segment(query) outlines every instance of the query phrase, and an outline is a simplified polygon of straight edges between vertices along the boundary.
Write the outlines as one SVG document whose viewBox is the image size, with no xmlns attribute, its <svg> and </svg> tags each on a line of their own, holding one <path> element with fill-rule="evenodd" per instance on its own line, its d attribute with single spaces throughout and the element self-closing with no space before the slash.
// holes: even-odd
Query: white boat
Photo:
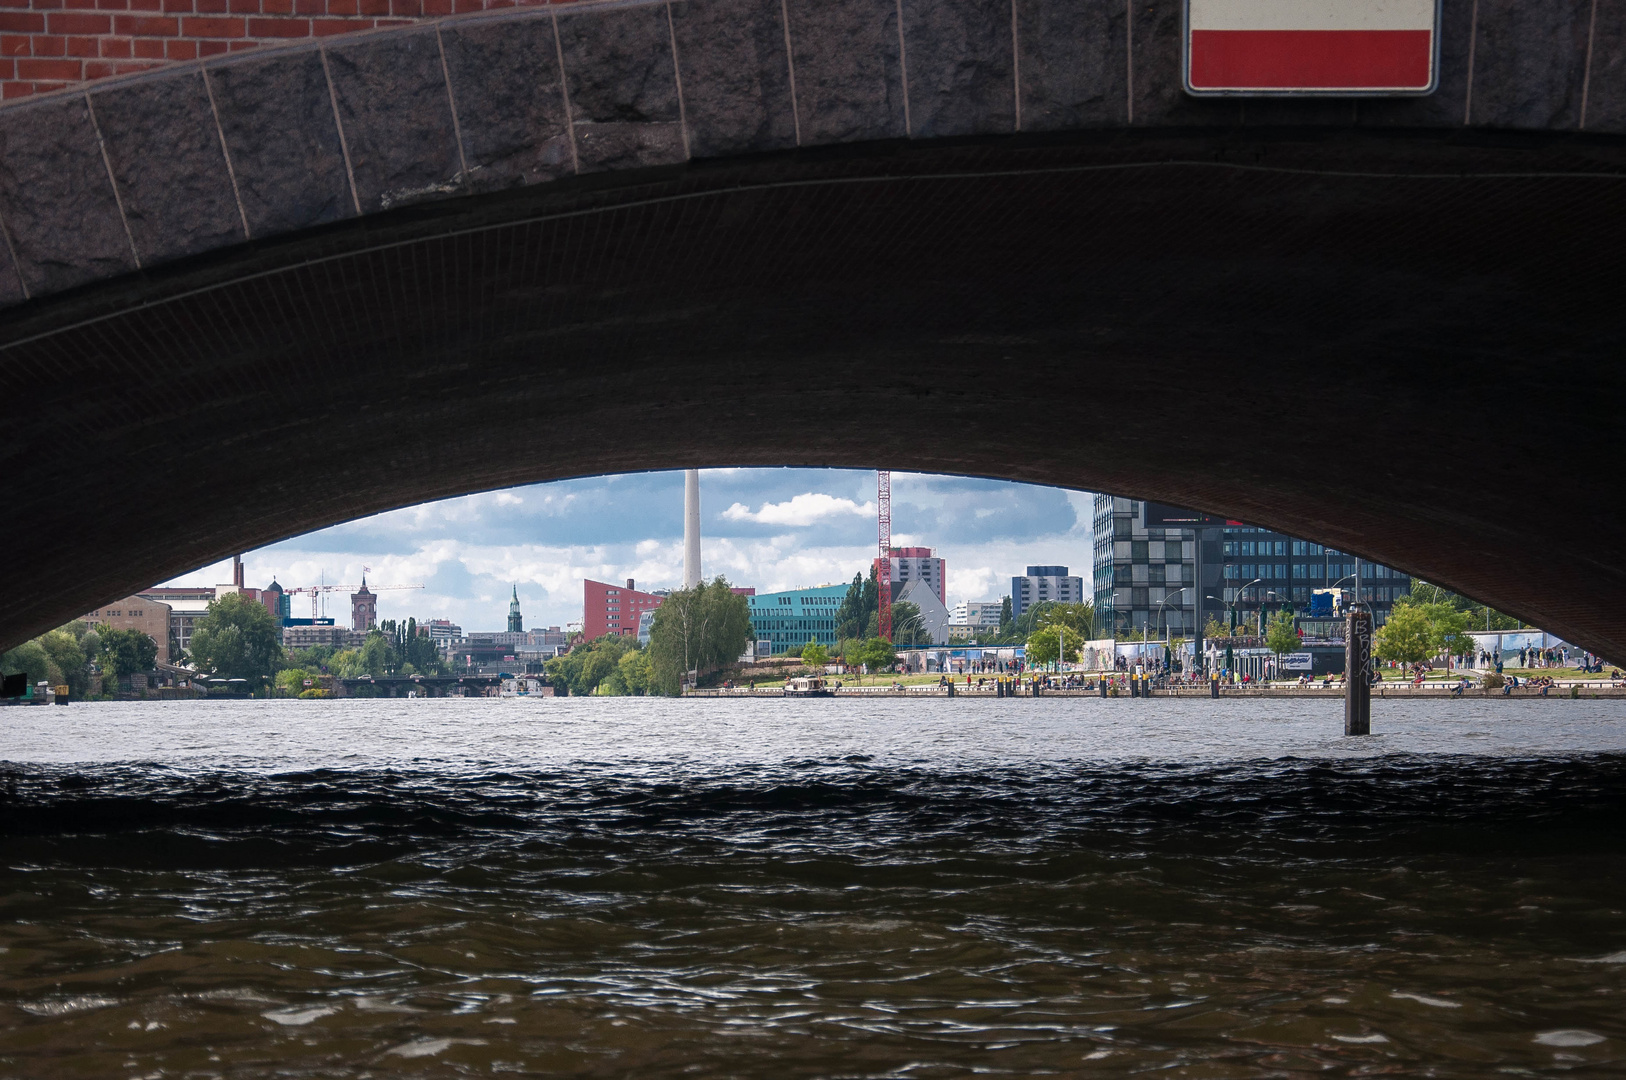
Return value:
<svg viewBox="0 0 1626 1080">
<path fill-rule="evenodd" d="M 784 696 L 805 697 L 812 697 L 833 696 L 834 692 L 828 685 L 826 679 L 821 676 L 803 676 L 788 680 L 784 689 Z"/>
</svg>

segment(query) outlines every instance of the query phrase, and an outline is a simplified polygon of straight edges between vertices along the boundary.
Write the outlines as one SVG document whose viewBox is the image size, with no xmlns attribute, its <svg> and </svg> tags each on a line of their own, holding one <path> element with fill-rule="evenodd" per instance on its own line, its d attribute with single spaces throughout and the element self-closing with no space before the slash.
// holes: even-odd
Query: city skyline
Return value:
<svg viewBox="0 0 1626 1080">
<path fill-rule="evenodd" d="M 425 589 L 380 594 L 379 619 L 448 618 L 468 631 L 503 628 L 512 587 L 517 587 L 526 627 L 562 625 L 582 619 L 583 580 L 636 581 L 639 589 L 676 588 L 683 584 L 683 473 L 679 470 L 591 477 L 476 494 L 395 510 L 269 545 L 243 554 L 247 585 L 263 587 L 275 577 L 284 586 L 359 581 L 364 565 L 369 582 L 425 584 Z M 769 591 L 843 582 L 868 569 L 875 555 L 875 473 L 864 469 L 702 469 L 703 564 L 706 577 L 721 573 L 736 585 Z M 1092 494 L 1013 482 L 929 474 L 894 473 L 894 546 L 931 546 L 948 562 L 947 602 L 998 598 L 1007 592 L 1009 576 L 1035 560 L 1089 566 Z M 230 579 L 229 559 L 163 583 L 209 586 Z M 348 617 L 330 605 L 325 614 Z"/>
</svg>

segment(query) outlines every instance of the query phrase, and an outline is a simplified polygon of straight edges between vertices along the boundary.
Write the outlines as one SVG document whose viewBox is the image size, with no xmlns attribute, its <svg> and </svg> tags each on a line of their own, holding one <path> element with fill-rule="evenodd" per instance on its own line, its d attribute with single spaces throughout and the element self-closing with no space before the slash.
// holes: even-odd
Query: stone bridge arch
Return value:
<svg viewBox="0 0 1626 1080">
<path fill-rule="evenodd" d="M 48 93 L 0 109 L 0 383 L 8 518 L 0 528 L 0 646 L 229 552 L 396 505 L 514 483 L 626 469 L 763 464 L 878 466 L 988 475 L 1158 498 L 1280 528 L 1407 569 L 1625 660 L 1623 520 L 1610 471 L 1620 444 L 1626 29 L 1616 4 L 1446 0 L 1439 91 L 1417 99 L 1195 100 L 1179 91 L 1179 6 L 1172 0 L 615 0 L 442 19 L 179 65 Z"/>
</svg>

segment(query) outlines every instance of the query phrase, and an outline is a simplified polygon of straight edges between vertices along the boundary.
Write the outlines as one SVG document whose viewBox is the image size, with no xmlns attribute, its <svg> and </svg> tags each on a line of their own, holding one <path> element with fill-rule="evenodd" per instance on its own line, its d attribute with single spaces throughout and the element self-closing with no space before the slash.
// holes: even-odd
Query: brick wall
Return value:
<svg viewBox="0 0 1626 1080">
<path fill-rule="evenodd" d="M 0 0 L 0 95 L 13 98 L 162 65 L 298 39 L 332 35 L 460 13 L 545 3 L 550 0 Z"/>
</svg>

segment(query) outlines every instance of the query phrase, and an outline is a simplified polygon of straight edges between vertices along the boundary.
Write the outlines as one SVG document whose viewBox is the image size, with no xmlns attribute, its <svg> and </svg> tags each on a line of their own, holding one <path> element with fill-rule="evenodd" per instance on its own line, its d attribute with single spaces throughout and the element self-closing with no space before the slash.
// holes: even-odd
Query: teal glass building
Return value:
<svg viewBox="0 0 1626 1080">
<path fill-rule="evenodd" d="M 752 626 L 758 640 L 771 642 L 772 653 L 779 654 L 813 640 L 829 648 L 837 645 L 836 624 L 837 613 L 849 589 L 849 583 L 763 594 L 749 597 Z"/>
</svg>

